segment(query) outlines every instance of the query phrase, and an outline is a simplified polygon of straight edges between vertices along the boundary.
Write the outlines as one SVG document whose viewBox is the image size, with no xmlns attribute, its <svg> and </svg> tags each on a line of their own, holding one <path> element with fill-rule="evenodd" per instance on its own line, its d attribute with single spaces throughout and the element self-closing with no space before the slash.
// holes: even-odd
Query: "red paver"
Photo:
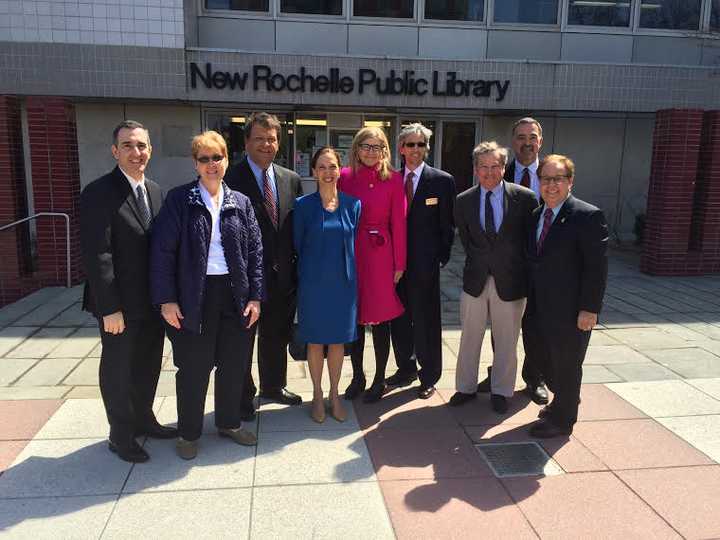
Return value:
<svg viewBox="0 0 720 540">
<path fill-rule="evenodd" d="M 509 409 L 507 414 L 501 415 L 492 410 L 490 402 L 490 394 L 478 394 L 478 398 L 458 407 L 449 407 L 450 412 L 462 425 L 471 426 L 505 424 L 528 424 L 537 420 L 537 416 L 541 407 L 529 400 L 524 394 L 517 393 L 508 401 Z M 449 402 L 450 398 L 455 392 L 451 390 L 441 390 L 437 390 L 445 402 Z"/>
<path fill-rule="evenodd" d="M 679 538 L 678 534 L 661 519 L 650 507 L 610 472 L 594 472 L 530 478 L 513 478 L 501 480 L 541 538 L 565 538 L 575 540 L 579 538 L 633 538 L 644 539 Z"/>
<path fill-rule="evenodd" d="M 0 474 L 8 468 L 24 448 L 29 441 L 25 440 L 19 440 L 17 441 L 0 441 Z"/>
<path fill-rule="evenodd" d="M 583 422 L 576 424 L 573 435 L 585 446 L 612 469 L 627 469 L 714 464 L 712 460 L 662 426 L 652 419 L 638 419 L 634 420 L 622 420 Z"/>
<path fill-rule="evenodd" d="M 484 442 L 538 442 L 553 459 L 567 472 L 586 472 L 608 470 L 607 466 L 582 444 L 572 436 L 568 438 L 559 438 L 539 440 L 529 436 L 527 426 L 501 425 L 497 426 L 474 426 L 466 428 L 467 433 L 475 443 Z"/>
<path fill-rule="evenodd" d="M 32 439 L 34 436 L 57 410 L 63 402 L 62 400 L 18 400 L 16 401 L 0 401 L 0 440 L 13 440 Z"/>
<path fill-rule="evenodd" d="M 688 538 L 720 538 L 720 466 L 697 467 L 627 471 L 618 472 L 618 476 L 684 536 Z"/>
<path fill-rule="evenodd" d="M 443 478 L 465 478 L 481 476 L 492 476 L 492 472 L 483 460 L 463 430 L 458 427 L 448 429 L 408 430 L 377 429 L 365 433 L 365 439 L 379 480 Z"/>
<path fill-rule="evenodd" d="M 527 521 L 496 479 L 492 478 L 476 479 L 442 479 L 438 481 L 385 481 L 380 484 L 395 532 L 399 540 L 502 538 L 515 539 L 536 538 Z"/>
<path fill-rule="evenodd" d="M 378 402 L 367 404 L 357 401 L 353 404 L 361 429 L 376 428 L 390 428 L 409 429 L 443 427 L 456 427 L 457 423 L 449 412 L 447 407 L 437 393 L 427 400 L 418 399 L 416 387 L 391 393 Z"/>
<path fill-rule="evenodd" d="M 643 412 L 633 406 L 603 385 L 599 384 L 582 385 L 581 392 L 581 403 L 579 409 L 578 420 L 583 421 L 602 420 L 648 418 Z"/>
</svg>

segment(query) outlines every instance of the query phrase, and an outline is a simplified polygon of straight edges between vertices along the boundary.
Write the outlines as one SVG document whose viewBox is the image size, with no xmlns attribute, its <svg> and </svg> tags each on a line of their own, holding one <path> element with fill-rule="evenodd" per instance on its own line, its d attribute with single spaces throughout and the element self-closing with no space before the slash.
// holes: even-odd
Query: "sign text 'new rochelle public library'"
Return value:
<svg viewBox="0 0 720 540">
<path fill-rule="evenodd" d="M 511 81 L 462 79 L 453 71 L 442 72 L 432 71 L 432 80 L 415 76 L 415 71 L 411 70 L 397 71 L 392 69 L 384 76 L 369 68 L 362 68 L 358 70 L 356 78 L 342 74 L 339 68 L 330 68 L 326 74 L 309 74 L 305 67 L 300 67 L 298 72 L 287 75 L 275 72 L 267 65 L 253 65 L 252 72 L 232 72 L 212 69 L 211 63 L 205 63 L 204 70 L 196 62 L 190 62 L 191 88 L 196 89 L 199 83 L 210 89 L 244 91 L 251 85 L 253 91 L 264 90 L 270 92 L 310 92 L 314 93 L 349 94 L 356 92 L 360 94 L 373 90 L 379 95 L 389 95 L 424 96 L 429 92 L 435 96 L 460 97 L 495 97 L 495 101 L 503 101 Z"/>
</svg>

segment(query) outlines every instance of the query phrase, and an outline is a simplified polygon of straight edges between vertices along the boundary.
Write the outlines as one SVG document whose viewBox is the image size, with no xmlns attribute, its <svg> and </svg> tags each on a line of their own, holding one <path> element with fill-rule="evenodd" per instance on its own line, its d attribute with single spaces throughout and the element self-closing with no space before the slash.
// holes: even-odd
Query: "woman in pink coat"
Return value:
<svg viewBox="0 0 720 540">
<path fill-rule="evenodd" d="M 404 308 L 395 291 L 395 286 L 406 268 L 406 203 L 401 175 L 390 167 L 390 153 L 387 139 L 382 129 L 368 126 L 360 130 L 353 139 L 350 160 L 351 166 L 343 169 L 338 184 L 340 190 L 360 200 L 362 208 L 355 245 L 358 285 L 358 339 L 353 345 L 352 356 L 353 378 L 345 393 L 345 399 L 353 399 L 365 389 L 366 383 L 363 367 L 363 355 L 365 336 L 363 325 L 371 325 L 376 361 L 376 373 L 372 384 L 363 397 L 365 402 L 379 401 L 386 389 L 385 372 L 390 346 L 390 321 L 403 313 Z"/>
</svg>

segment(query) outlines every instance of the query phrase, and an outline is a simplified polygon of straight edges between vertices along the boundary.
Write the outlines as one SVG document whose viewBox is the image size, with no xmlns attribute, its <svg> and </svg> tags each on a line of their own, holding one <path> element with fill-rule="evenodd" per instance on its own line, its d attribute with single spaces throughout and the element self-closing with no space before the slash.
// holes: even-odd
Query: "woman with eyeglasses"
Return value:
<svg viewBox="0 0 720 540">
<path fill-rule="evenodd" d="M 357 287 L 354 243 L 360 215 L 360 200 L 338 191 L 337 184 L 340 173 L 340 157 L 332 147 L 323 147 L 316 151 L 311 161 L 311 167 L 318 184 L 316 192 L 297 199 L 293 212 L 293 232 L 295 249 L 298 255 L 298 338 L 307 343 L 308 365 L 313 386 L 312 419 L 321 424 L 325 418 L 325 406 L 322 384 L 324 345 L 328 345 L 327 359 L 330 383 L 329 402 L 330 416 L 341 422 L 347 418 L 339 397 L 338 388 L 344 356 L 344 344 L 354 342 L 357 337 Z"/>
<path fill-rule="evenodd" d="M 358 338 L 353 345 L 352 356 L 353 378 L 345 393 L 345 399 L 354 399 L 365 389 L 366 381 L 363 369 L 363 354 L 365 338 L 364 324 L 371 326 L 376 363 L 376 369 L 373 382 L 362 398 L 366 403 L 380 400 L 386 389 L 385 374 L 390 345 L 390 321 L 403 313 L 404 309 L 395 289 L 395 285 L 403 275 L 406 267 L 406 205 L 401 174 L 391 169 L 389 145 L 384 130 L 374 127 L 367 127 L 360 130 L 353 139 L 350 158 L 350 166 L 342 170 L 338 187 L 342 191 L 361 200 L 362 209 L 355 247 L 358 284 Z"/>
<path fill-rule="evenodd" d="M 220 435 L 242 445 L 256 445 L 256 436 L 241 426 L 241 396 L 250 354 L 251 328 L 259 318 L 263 287 L 261 234 L 249 198 L 229 189 L 223 180 L 228 165 L 227 146 L 222 136 L 214 131 L 207 131 L 192 139 L 192 156 L 199 179 L 170 191 L 153 227 L 150 272 L 152 302 L 159 306 L 173 350 L 173 359 L 177 368 L 176 381 L 178 426 L 177 454 L 184 459 L 194 459 L 197 454 L 197 443 L 202 433 L 205 402 L 211 370 L 215 367 L 215 423 Z"/>
</svg>

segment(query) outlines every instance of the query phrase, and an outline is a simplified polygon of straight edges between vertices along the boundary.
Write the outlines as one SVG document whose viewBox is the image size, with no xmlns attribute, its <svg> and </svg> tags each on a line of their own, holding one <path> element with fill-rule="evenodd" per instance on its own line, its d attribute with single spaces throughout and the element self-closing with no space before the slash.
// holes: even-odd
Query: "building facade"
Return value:
<svg viewBox="0 0 720 540">
<path fill-rule="evenodd" d="M 365 124 L 384 127 L 392 141 L 403 123 L 419 120 L 435 131 L 430 162 L 455 174 L 460 190 L 472 184 L 471 149 L 480 140 L 493 139 L 509 145 L 511 123 L 520 116 L 533 115 L 544 124 L 544 152 L 568 153 L 577 162 L 576 194 L 605 209 L 614 238 L 631 241 L 637 218 L 645 212 L 651 168 L 656 111 L 665 109 L 720 110 L 720 0 L 383 0 L 0 0 L 0 147 L 4 160 L 0 225 L 38 211 L 64 211 L 73 217 L 73 279 L 79 279 L 76 235 L 78 190 L 114 165 L 109 150 L 111 127 L 128 117 L 149 126 L 154 150 L 148 174 L 166 188 L 188 181 L 195 175 L 189 157 L 189 139 L 202 129 L 216 129 L 226 136 L 234 160 L 243 153 L 242 127 L 249 112 L 261 109 L 276 113 L 284 123 L 279 162 L 309 178 L 309 157 L 315 148 L 326 143 L 346 151 L 354 133 Z M 48 283 L 63 276 L 63 224 L 40 220 L 30 228 L 2 232 L 14 247 L 2 265 L 0 296 L 10 298 L 20 290 L 9 282 Z"/>
</svg>

